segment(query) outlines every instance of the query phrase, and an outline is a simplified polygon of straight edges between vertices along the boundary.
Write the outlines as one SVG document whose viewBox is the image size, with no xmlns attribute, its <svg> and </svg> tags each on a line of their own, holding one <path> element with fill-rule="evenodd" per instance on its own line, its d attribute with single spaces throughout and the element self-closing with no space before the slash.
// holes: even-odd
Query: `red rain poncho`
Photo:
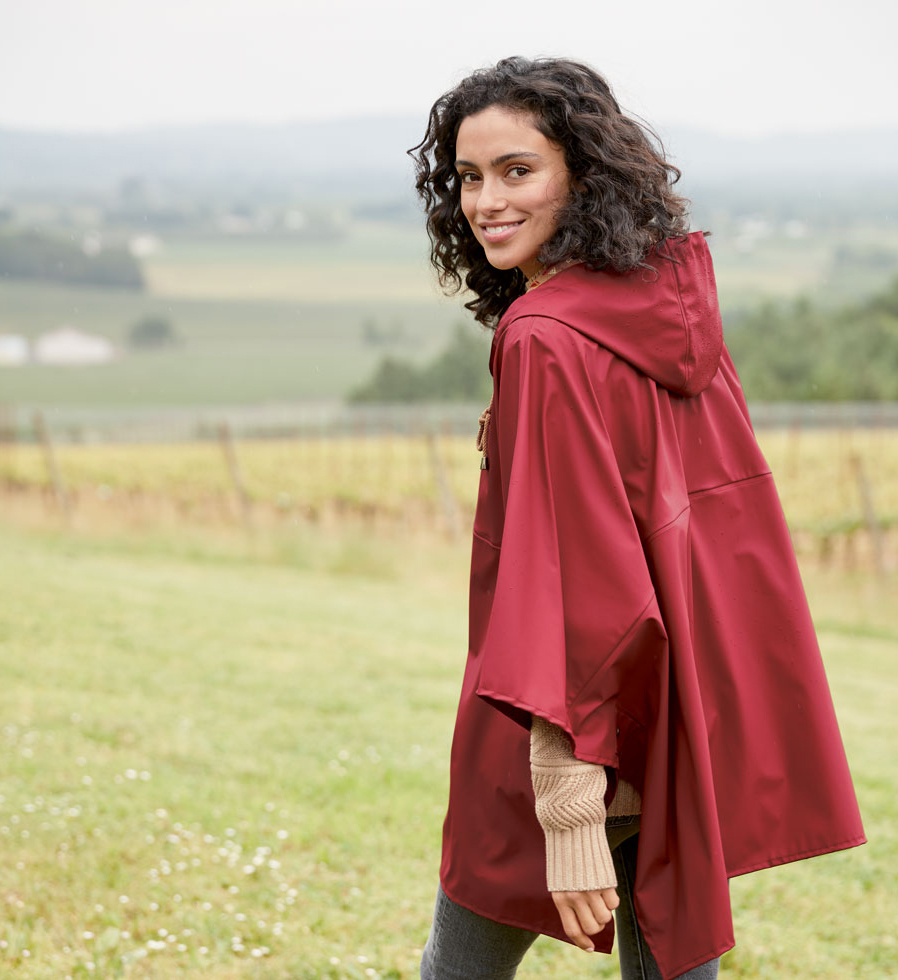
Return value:
<svg viewBox="0 0 898 980">
<path fill-rule="evenodd" d="M 809 611 L 773 479 L 754 438 L 742 390 L 722 338 L 711 259 L 702 233 L 662 246 L 675 262 L 653 255 L 648 269 L 622 275 L 572 267 L 513 302 L 497 328 L 490 359 L 495 394 L 488 444 L 489 469 L 482 471 L 473 535 L 469 651 L 452 750 L 450 800 L 444 831 L 441 885 L 452 900 L 491 919 L 566 939 L 546 885 L 544 839 L 535 815 L 529 764 L 529 716 L 535 712 L 570 733 L 578 758 L 611 767 L 643 794 L 635 896 L 640 925 L 665 978 L 672 978 L 733 946 L 727 877 L 857 845 L 865 839 Z M 613 926 L 594 937 L 597 949 L 611 950 Z"/>
</svg>

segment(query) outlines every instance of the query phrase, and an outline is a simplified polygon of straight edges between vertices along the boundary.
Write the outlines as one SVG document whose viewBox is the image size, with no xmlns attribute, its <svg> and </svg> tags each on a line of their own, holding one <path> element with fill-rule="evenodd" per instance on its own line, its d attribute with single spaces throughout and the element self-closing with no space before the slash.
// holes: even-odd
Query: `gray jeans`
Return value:
<svg viewBox="0 0 898 980">
<path fill-rule="evenodd" d="M 421 980 L 510 980 L 515 976 L 518 966 L 538 934 L 516 927 L 494 922 L 456 904 L 439 887 L 432 928 L 422 955 Z M 609 817 L 606 822 L 606 830 L 618 881 L 619 908 L 614 912 L 622 980 L 661 980 L 659 969 L 644 939 L 635 915 L 633 895 L 638 841 L 639 816 L 631 817 Z M 716 980 L 720 959 L 714 959 L 681 975 L 680 980 Z"/>
</svg>

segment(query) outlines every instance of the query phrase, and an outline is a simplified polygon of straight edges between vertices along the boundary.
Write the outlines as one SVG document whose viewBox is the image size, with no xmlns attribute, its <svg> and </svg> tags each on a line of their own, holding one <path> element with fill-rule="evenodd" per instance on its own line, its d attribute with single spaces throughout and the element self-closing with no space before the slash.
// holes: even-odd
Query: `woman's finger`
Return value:
<svg viewBox="0 0 898 980">
<path fill-rule="evenodd" d="M 596 931 L 603 929 L 613 917 L 611 911 L 607 906 L 602 892 L 597 891 L 583 892 L 583 897 L 593 919 L 599 928 Z"/>
<path fill-rule="evenodd" d="M 610 888 L 600 891 L 606 906 L 610 910 L 615 910 L 620 904 L 620 900 L 617 892 L 615 888 Z"/>
<path fill-rule="evenodd" d="M 579 947 L 587 951 L 594 951 L 594 945 L 582 928 L 577 915 L 573 908 L 561 897 L 561 893 L 552 893 L 565 933 L 569 939 Z"/>
<path fill-rule="evenodd" d="M 584 933 L 592 935 L 600 931 L 605 924 L 596 917 L 590 901 L 590 895 L 595 893 L 576 892 L 571 894 L 575 896 L 570 902 Z M 604 908 L 604 904 L 600 903 L 605 914 L 610 915 Z"/>
</svg>

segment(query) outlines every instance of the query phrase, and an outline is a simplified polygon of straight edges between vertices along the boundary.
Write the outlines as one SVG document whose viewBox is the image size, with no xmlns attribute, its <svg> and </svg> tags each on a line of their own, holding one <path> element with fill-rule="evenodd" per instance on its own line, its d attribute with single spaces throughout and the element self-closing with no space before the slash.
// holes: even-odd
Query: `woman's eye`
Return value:
<svg viewBox="0 0 898 980">
<path fill-rule="evenodd" d="M 509 171 L 509 174 L 515 177 L 524 177 L 530 172 L 528 168 L 521 165 L 512 167 Z"/>
<path fill-rule="evenodd" d="M 460 182 L 463 184 L 469 183 L 473 183 L 477 178 L 477 174 L 473 172 L 468 171 L 466 172 L 461 172 L 459 175 Z"/>
</svg>

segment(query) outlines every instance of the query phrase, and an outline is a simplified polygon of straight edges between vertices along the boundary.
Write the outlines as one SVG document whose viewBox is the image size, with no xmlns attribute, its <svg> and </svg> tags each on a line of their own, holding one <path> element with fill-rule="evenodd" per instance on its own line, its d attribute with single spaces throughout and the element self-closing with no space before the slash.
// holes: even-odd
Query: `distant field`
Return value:
<svg viewBox="0 0 898 980">
<path fill-rule="evenodd" d="M 842 305 L 865 297 L 882 288 L 898 274 L 898 231 L 890 225 L 860 226 L 813 233 L 801 238 L 791 239 L 782 235 L 760 240 L 749 254 L 739 250 L 735 238 L 713 234 L 708 240 L 714 258 L 715 270 L 726 322 L 726 311 L 751 308 L 762 299 L 780 300 L 806 294 L 813 303 L 826 307 Z M 893 253 L 891 262 L 871 261 L 867 256 L 871 252 L 879 255 Z"/>
<path fill-rule="evenodd" d="M 349 389 L 367 378 L 386 353 L 424 361 L 444 346 L 453 322 L 471 317 L 461 309 L 461 299 L 441 299 L 426 260 L 424 231 L 404 225 L 358 224 L 340 241 L 313 243 L 281 238 L 171 238 L 146 262 L 147 292 L 68 288 L 35 282 L 0 282 L 0 332 L 19 332 L 31 337 L 63 324 L 105 335 L 123 347 L 121 359 L 107 366 L 74 369 L 34 365 L 0 369 L 0 403 L 35 405 L 204 405 L 341 399 Z M 781 236 L 760 240 L 750 254 L 738 251 L 734 238 L 719 234 L 711 237 L 724 313 L 751 308 L 764 298 L 787 298 L 803 293 L 827 305 L 867 295 L 890 279 L 898 268 L 864 261 L 864 248 L 898 249 L 898 233 L 881 228 L 855 228 L 796 240 Z M 167 316 L 181 340 L 179 347 L 152 353 L 129 351 L 123 344 L 130 326 L 147 314 Z M 387 333 L 399 324 L 402 339 L 388 347 L 363 342 L 364 324 L 370 320 Z M 853 248 L 861 258 L 834 260 L 837 247 Z"/>
<path fill-rule="evenodd" d="M 427 258 L 427 243 L 422 228 L 358 223 L 346 239 L 332 242 L 299 243 L 284 239 L 174 239 L 146 262 L 151 291 L 159 295 L 216 298 L 293 298 L 301 301 L 330 303 L 353 299 L 375 302 L 432 299 L 435 289 Z M 846 301 L 876 289 L 898 271 L 898 260 L 889 268 L 863 261 L 865 249 L 898 251 L 898 230 L 860 226 L 792 239 L 781 234 L 759 239 L 750 251 L 743 251 L 734 235 L 716 234 L 709 238 L 724 308 L 754 304 L 760 297 L 779 298 L 808 293 L 824 304 Z M 835 258 L 836 249 L 858 258 Z"/>
<path fill-rule="evenodd" d="M 0 737 L 5 759 L 0 779 L 0 975 L 25 979 L 181 980 L 415 980 L 436 886 L 452 724 L 465 653 L 468 541 L 453 547 L 428 538 L 322 535 L 299 526 L 253 543 L 190 529 L 172 535 L 23 533 L 0 516 Z M 898 795 L 893 748 L 898 618 L 890 582 L 805 570 L 870 845 L 741 878 L 731 883 L 738 948 L 723 958 L 722 977 L 757 980 L 799 976 L 813 980 L 876 980 L 896 974 L 894 866 L 898 860 Z M 521 980 L 616 975 L 615 959 L 584 954 L 558 942 L 541 938 L 520 973 Z"/>
<path fill-rule="evenodd" d="M 172 239 L 162 250 L 145 262 L 150 291 L 159 296 L 217 299 L 287 299 L 307 303 L 341 304 L 347 302 L 386 303 L 433 302 L 435 290 L 428 262 L 426 240 L 420 228 L 399 226 L 357 224 L 345 240 L 305 242 L 282 238 L 257 238 Z"/>
<path fill-rule="evenodd" d="M 386 353 L 424 362 L 443 348 L 453 323 L 463 318 L 457 303 L 435 299 L 425 302 L 385 301 L 370 305 L 351 298 L 324 303 L 278 300 L 232 300 L 164 299 L 154 296 L 7 283 L 0 286 L 0 330 L 17 330 L 31 337 L 64 323 L 108 336 L 121 343 L 131 325 L 146 313 L 166 316 L 183 342 L 176 347 L 150 352 L 125 351 L 120 360 L 108 365 L 75 368 L 38 365 L 0 369 L 0 403 L 34 405 L 189 405 L 271 403 L 334 400 L 368 377 Z M 399 326 L 403 335 L 396 343 L 380 346 L 363 343 L 364 324 L 372 321 L 386 333 Z"/>
</svg>

